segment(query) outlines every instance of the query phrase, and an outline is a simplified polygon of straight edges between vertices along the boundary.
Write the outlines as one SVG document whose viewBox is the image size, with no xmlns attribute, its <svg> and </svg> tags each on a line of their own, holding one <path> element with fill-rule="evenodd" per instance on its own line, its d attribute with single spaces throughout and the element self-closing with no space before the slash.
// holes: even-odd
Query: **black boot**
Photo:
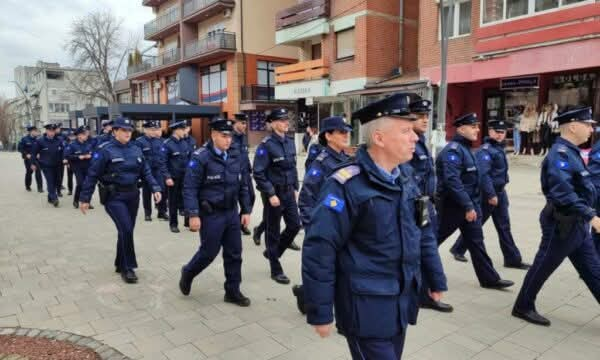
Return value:
<svg viewBox="0 0 600 360">
<path fill-rule="evenodd" d="M 245 296 L 240 292 L 236 293 L 238 294 L 234 294 L 226 293 L 224 297 L 224 301 L 228 303 L 231 303 L 237 305 L 241 307 L 246 307 L 250 306 L 251 302 L 249 298 Z"/>
<path fill-rule="evenodd" d="M 261 236 L 258 231 L 258 227 L 254 227 L 253 229 L 253 233 L 252 237 L 254 242 L 256 246 L 260 246 L 261 242 Z"/>
<path fill-rule="evenodd" d="M 179 288 L 181 292 L 183 295 L 187 296 L 189 295 L 191 291 L 191 287 L 193 279 L 184 269 L 182 266 L 181 273 L 179 284 Z"/>
<path fill-rule="evenodd" d="M 292 287 L 292 290 L 293 294 L 296 298 L 297 302 L 297 307 L 300 313 L 304 314 L 305 315 L 306 313 L 304 297 L 304 293 L 302 285 L 296 285 Z"/>
<path fill-rule="evenodd" d="M 134 271 L 135 270 L 130 269 L 129 270 L 123 271 L 121 271 L 121 276 L 124 282 L 130 284 L 136 283 L 138 280 L 138 279 Z"/>
</svg>

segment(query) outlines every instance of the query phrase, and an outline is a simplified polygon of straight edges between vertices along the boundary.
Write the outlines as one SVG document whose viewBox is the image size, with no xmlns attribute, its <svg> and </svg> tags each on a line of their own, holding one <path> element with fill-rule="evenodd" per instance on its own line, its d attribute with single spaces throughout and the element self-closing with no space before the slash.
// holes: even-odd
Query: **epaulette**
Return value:
<svg viewBox="0 0 600 360">
<path fill-rule="evenodd" d="M 105 142 L 99 145 L 98 148 L 98 149 L 102 149 L 112 143 L 111 141 L 106 141 L 108 142 Z"/>
<path fill-rule="evenodd" d="M 450 148 L 451 149 L 455 150 L 458 149 L 459 145 L 459 143 L 455 142 L 451 142 L 448 144 Z"/>
<path fill-rule="evenodd" d="M 206 151 L 207 149 L 205 147 L 201 147 L 199 148 L 193 152 L 193 155 L 199 155 Z"/>
<path fill-rule="evenodd" d="M 319 161 L 320 162 L 322 161 L 329 156 L 329 153 L 326 151 L 322 151 L 315 159 L 315 161 Z"/>
<path fill-rule="evenodd" d="M 557 151 L 560 153 L 567 153 L 568 151 L 567 147 L 563 145 L 559 145 L 557 148 Z"/>
<path fill-rule="evenodd" d="M 489 143 L 485 143 L 482 147 L 483 149 L 487 149 L 486 150 L 490 148 L 490 144 Z"/>
<path fill-rule="evenodd" d="M 261 142 L 262 144 L 263 142 L 263 144 L 268 142 L 271 138 L 271 135 L 267 135 Z"/>
<path fill-rule="evenodd" d="M 360 167 L 357 165 L 350 165 L 340 169 L 333 173 L 332 177 L 336 180 L 341 184 L 343 184 L 353 177 L 359 174 L 361 171 Z"/>
</svg>

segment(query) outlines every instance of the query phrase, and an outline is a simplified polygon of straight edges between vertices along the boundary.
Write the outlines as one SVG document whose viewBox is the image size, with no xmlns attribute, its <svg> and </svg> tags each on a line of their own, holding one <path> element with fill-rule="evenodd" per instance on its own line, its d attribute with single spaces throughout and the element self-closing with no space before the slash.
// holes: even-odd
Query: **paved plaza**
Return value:
<svg viewBox="0 0 600 360">
<path fill-rule="evenodd" d="M 181 296 L 177 285 L 182 264 L 187 262 L 199 244 L 198 235 L 186 231 L 172 235 L 166 222 L 145 223 L 139 215 L 135 236 L 140 282 L 135 285 L 125 285 L 113 267 L 116 229 L 100 205 L 85 217 L 71 206 L 72 198 L 65 195 L 58 210 L 47 203 L 45 194 L 27 193 L 23 185 L 23 165 L 17 153 L 0 153 L 0 327 L 19 327 L 60 330 L 94 338 L 111 346 L 134 359 L 230 359 L 239 360 L 270 359 L 285 360 L 350 359 L 344 338 L 336 335 L 326 340 L 320 339 L 297 311 L 290 286 L 278 285 L 270 279 L 268 265 L 261 254 L 263 247 L 256 247 L 249 236 L 244 238 L 242 291 L 252 300 L 252 307 L 243 308 L 223 303 L 223 269 L 221 257 L 195 280 L 190 297 Z M 471 265 L 455 262 L 447 251 L 453 241 L 447 241 L 440 250 L 450 288 L 445 299 L 456 308 L 453 314 L 441 314 L 426 310 L 420 312 L 418 326 L 409 327 L 404 358 L 414 360 L 430 359 L 451 360 L 469 359 L 492 360 L 568 359 L 573 360 L 600 360 L 600 307 L 568 262 L 564 263 L 544 287 L 537 302 L 539 311 L 552 321 L 552 328 L 531 325 L 510 316 L 510 311 L 525 274 L 521 271 L 503 268 L 497 237 L 490 221 L 485 228 L 487 249 L 501 275 L 517 283 L 507 291 L 486 290 L 479 287 Z M 540 235 L 538 216 L 544 202 L 539 187 L 539 170 L 535 160 L 513 159 L 509 189 L 514 236 L 526 261 L 531 262 L 538 246 Z M 293 283 L 300 283 L 300 252 L 289 251 L 283 258 L 283 266 Z M 262 208 L 257 204 L 252 217 L 253 226 L 258 223 Z"/>
</svg>

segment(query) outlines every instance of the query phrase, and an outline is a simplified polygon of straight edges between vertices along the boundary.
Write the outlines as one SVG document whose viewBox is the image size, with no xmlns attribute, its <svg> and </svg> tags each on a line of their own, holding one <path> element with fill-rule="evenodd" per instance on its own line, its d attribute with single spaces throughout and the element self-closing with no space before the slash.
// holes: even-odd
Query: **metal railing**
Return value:
<svg viewBox="0 0 600 360">
<path fill-rule="evenodd" d="M 191 15 L 200 10 L 208 7 L 216 3 L 224 1 L 222 0 L 186 0 L 183 5 L 183 11 L 184 17 Z"/>
<path fill-rule="evenodd" d="M 209 35 L 201 39 L 186 44 L 184 54 L 185 58 L 188 58 L 212 52 L 216 50 L 229 50 L 236 51 L 236 37 L 235 33 L 225 32 L 211 32 Z"/>
<path fill-rule="evenodd" d="M 149 22 L 144 25 L 144 29 L 145 39 L 176 23 L 180 20 L 180 6 L 175 6 L 169 10 L 169 11 L 153 20 L 154 21 Z"/>
<path fill-rule="evenodd" d="M 280 30 L 287 27 L 294 26 L 314 20 L 321 17 L 329 17 L 330 11 L 330 0 L 308 0 L 298 4 L 279 11 L 276 16 L 276 29 Z"/>
<path fill-rule="evenodd" d="M 241 87 L 241 95 L 242 101 L 275 101 L 275 88 L 271 86 L 261 85 L 247 85 Z"/>
<path fill-rule="evenodd" d="M 181 59 L 181 52 L 179 48 L 168 50 L 156 56 L 145 56 L 143 60 L 140 64 L 136 64 L 127 68 L 127 73 L 129 75 L 148 71 L 152 69 L 177 62 Z"/>
</svg>

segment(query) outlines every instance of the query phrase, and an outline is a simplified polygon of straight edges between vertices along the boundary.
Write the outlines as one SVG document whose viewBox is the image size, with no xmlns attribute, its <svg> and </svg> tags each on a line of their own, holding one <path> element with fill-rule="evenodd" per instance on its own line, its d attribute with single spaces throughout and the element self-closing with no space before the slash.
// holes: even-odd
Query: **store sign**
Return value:
<svg viewBox="0 0 600 360">
<path fill-rule="evenodd" d="M 328 96 L 329 94 L 329 79 L 319 79 L 321 80 L 306 81 L 277 85 L 275 87 L 275 98 L 278 100 L 295 100 L 301 98 L 306 98 Z"/>
<path fill-rule="evenodd" d="M 531 88 L 539 88 L 539 76 L 530 76 L 528 77 L 524 77 L 501 79 L 500 82 L 500 90 L 509 90 Z"/>
<path fill-rule="evenodd" d="M 574 83 L 587 82 L 595 80 L 597 76 L 595 73 L 577 73 L 573 74 L 560 75 L 553 77 L 553 85 L 561 85 L 569 83 Z"/>
</svg>

